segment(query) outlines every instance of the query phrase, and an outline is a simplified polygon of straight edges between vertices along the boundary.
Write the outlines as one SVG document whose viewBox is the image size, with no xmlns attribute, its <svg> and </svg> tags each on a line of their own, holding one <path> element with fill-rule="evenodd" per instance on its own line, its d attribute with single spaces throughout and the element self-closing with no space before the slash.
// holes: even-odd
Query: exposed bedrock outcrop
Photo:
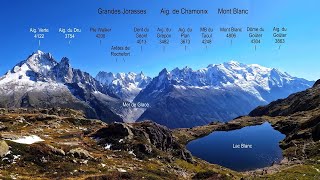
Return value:
<svg viewBox="0 0 320 180">
<path fill-rule="evenodd" d="M 135 155 L 139 158 L 144 159 L 142 158 L 157 156 L 161 157 L 162 152 L 168 153 L 171 158 L 175 157 L 180 158 L 189 162 L 192 162 L 192 156 L 188 150 L 177 142 L 177 141 L 173 136 L 171 130 L 165 127 L 149 121 L 146 121 L 138 123 L 133 124 L 119 123 L 115 123 L 111 124 L 106 127 L 99 130 L 91 136 L 98 139 L 100 145 L 108 146 L 113 150 L 120 150 L 133 151 Z"/>
</svg>

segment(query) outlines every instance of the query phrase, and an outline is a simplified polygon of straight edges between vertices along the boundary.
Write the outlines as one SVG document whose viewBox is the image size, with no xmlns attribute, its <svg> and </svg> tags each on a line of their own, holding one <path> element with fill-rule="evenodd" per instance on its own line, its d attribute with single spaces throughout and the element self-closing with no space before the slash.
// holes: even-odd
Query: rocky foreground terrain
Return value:
<svg viewBox="0 0 320 180">
<path fill-rule="evenodd" d="M 197 159 L 191 155 L 172 133 L 172 131 L 164 127 L 151 122 L 144 122 L 129 124 L 121 123 L 107 124 L 99 120 L 85 119 L 83 115 L 77 111 L 66 109 L 21 109 L 11 110 L 1 109 L 0 118 L 0 132 L 2 140 L 0 142 L 0 178 L 3 179 L 143 179 L 191 179 L 194 177 L 201 176 L 202 172 L 208 173 L 212 176 L 221 179 L 229 178 L 232 179 L 239 179 L 242 175 L 217 165 L 213 165 Z"/>
<path fill-rule="evenodd" d="M 7 179 L 137 179 L 280 179 L 320 179 L 320 83 L 317 82 L 314 87 L 302 92 L 294 94 L 285 99 L 276 101 L 266 106 L 255 109 L 247 116 L 237 118 L 227 123 L 214 123 L 204 126 L 172 130 L 149 121 L 134 123 L 121 123 L 107 124 L 99 120 L 87 119 L 81 112 L 68 109 L 18 109 L 12 110 L 0 109 L 0 133 L 1 137 L 0 146 L 0 179 Z M 284 159 L 278 164 L 265 168 L 247 172 L 236 172 L 220 166 L 208 163 L 193 156 L 185 149 L 185 145 L 192 140 L 206 135 L 214 131 L 228 131 L 248 126 L 261 124 L 266 121 L 270 122 L 274 128 L 287 136 L 280 144 L 283 151 Z"/>
</svg>

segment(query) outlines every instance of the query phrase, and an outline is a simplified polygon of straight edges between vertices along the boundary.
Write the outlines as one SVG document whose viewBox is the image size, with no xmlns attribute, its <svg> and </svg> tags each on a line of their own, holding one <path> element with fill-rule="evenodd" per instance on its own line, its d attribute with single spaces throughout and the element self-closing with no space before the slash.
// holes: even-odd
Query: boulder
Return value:
<svg viewBox="0 0 320 180">
<path fill-rule="evenodd" d="M 9 151 L 9 147 L 7 143 L 6 142 L 2 140 L 1 142 L 0 140 L 0 157 L 4 157 Z"/>
<path fill-rule="evenodd" d="M 167 128 L 163 126 L 153 123 L 149 124 L 144 124 L 140 127 L 144 129 L 142 130 L 146 133 L 148 137 L 144 137 L 146 138 L 157 148 L 161 150 L 166 151 L 171 148 L 172 148 L 174 140 L 173 142 L 173 139 L 172 132 Z"/>
<path fill-rule="evenodd" d="M 95 133 L 94 136 L 94 137 L 107 139 L 107 140 L 111 141 L 116 140 L 114 141 L 119 141 L 120 139 L 124 139 L 124 138 L 128 139 L 132 139 L 133 135 L 130 126 L 124 123 L 113 123 L 104 128 L 102 128 Z"/>
<path fill-rule="evenodd" d="M 8 130 L 8 127 L 4 125 L 0 125 L 0 131 L 4 131 Z"/>
<path fill-rule="evenodd" d="M 178 158 L 180 158 L 187 161 L 192 162 L 192 157 L 190 153 L 183 147 L 179 144 L 173 136 L 171 130 L 165 127 L 150 121 L 143 121 L 145 122 L 133 123 L 135 124 L 117 123 L 111 124 L 106 127 L 99 130 L 93 135 L 94 138 L 99 139 L 99 144 L 104 145 L 108 144 L 112 144 L 111 149 L 114 150 L 134 150 L 134 152 L 138 158 L 142 159 L 147 156 L 156 156 L 158 150 L 163 151 L 173 155 Z"/>
<path fill-rule="evenodd" d="M 50 149 L 52 153 L 53 153 L 57 155 L 65 156 L 65 152 L 61 149 L 59 149 L 51 145 L 47 145 Z"/>
<path fill-rule="evenodd" d="M 74 148 L 76 149 L 71 149 L 68 153 L 68 155 L 70 155 L 76 158 L 83 158 L 81 159 L 93 158 L 88 151 L 81 148 Z"/>
</svg>

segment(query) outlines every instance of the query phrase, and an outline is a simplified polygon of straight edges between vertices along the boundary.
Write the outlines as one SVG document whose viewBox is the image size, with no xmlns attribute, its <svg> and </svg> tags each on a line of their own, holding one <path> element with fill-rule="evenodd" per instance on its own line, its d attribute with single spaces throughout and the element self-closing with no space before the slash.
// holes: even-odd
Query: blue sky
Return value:
<svg viewBox="0 0 320 180">
<path fill-rule="evenodd" d="M 318 68 L 320 64 L 319 57 L 320 38 L 318 34 L 320 27 L 318 9 L 320 2 L 316 0 L 283 0 L 279 1 L 233 0 L 162 0 L 155 1 L 145 0 L 79 0 L 75 1 L 55 0 L 1 0 L 0 11 L 0 20 L 1 24 L 0 31 L 0 75 L 4 73 L 33 52 L 39 49 L 46 52 L 50 52 L 58 61 L 65 56 L 69 58 L 73 67 L 81 69 L 88 72 L 94 76 L 101 70 L 115 72 L 138 72 L 143 71 L 146 75 L 154 76 L 165 67 L 169 69 L 187 66 L 197 69 L 205 67 L 209 64 L 219 63 L 234 60 L 244 63 L 254 63 L 269 67 L 275 67 L 296 76 L 313 80 L 320 79 L 320 72 Z M 240 33 L 231 46 L 224 33 L 219 32 L 219 27 L 233 26 L 245 28 L 249 26 L 264 27 L 262 42 L 254 52 L 254 45 L 250 44 L 247 32 Z M 147 9 L 149 15 L 99 15 L 96 10 L 101 7 L 107 9 L 113 8 L 142 9 Z M 209 9 L 209 15 L 172 15 L 166 16 L 160 14 L 160 8 L 172 9 L 188 8 Z M 173 31 L 171 42 L 163 53 L 162 46 L 157 43 L 155 29 L 158 27 L 171 27 Z M 125 62 L 121 60 L 116 61 L 109 53 L 111 45 L 126 45 L 131 46 L 131 57 L 127 58 Z M 150 29 L 148 44 L 143 47 L 143 52 L 140 51 L 140 45 L 135 44 L 135 34 L 132 27 L 146 27 Z M 214 28 L 213 37 L 214 43 L 206 50 L 204 45 L 200 43 L 199 26 L 209 26 Z M 288 27 L 288 36 L 285 43 L 279 50 L 272 36 L 273 26 Z M 192 27 L 191 42 L 186 51 L 179 43 L 179 35 L 177 31 L 179 27 Z M 101 26 L 113 28 L 108 38 L 99 43 L 94 34 L 89 32 L 89 28 L 93 26 Z M 63 35 L 58 33 L 59 27 L 79 27 L 83 32 L 68 44 L 68 40 L 64 39 Z M 217 8 L 235 8 L 233 7 L 249 9 L 250 14 L 245 16 L 227 15 L 221 16 L 216 13 Z M 38 46 L 38 42 L 29 31 L 29 27 L 45 27 L 51 30 L 41 42 L 41 47 Z"/>
</svg>

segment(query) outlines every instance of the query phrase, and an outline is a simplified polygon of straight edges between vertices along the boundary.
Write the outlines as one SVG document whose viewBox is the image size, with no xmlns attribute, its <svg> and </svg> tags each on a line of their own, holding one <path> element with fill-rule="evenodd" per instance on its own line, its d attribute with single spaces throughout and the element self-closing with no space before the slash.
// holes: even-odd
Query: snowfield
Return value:
<svg viewBox="0 0 320 180">
<path fill-rule="evenodd" d="M 40 136 L 35 135 L 31 135 L 29 136 L 24 136 L 20 138 L 13 140 L 9 140 L 11 141 L 22 144 L 31 144 L 44 141 L 44 140 L 39 137 Z"/>
</svg>

